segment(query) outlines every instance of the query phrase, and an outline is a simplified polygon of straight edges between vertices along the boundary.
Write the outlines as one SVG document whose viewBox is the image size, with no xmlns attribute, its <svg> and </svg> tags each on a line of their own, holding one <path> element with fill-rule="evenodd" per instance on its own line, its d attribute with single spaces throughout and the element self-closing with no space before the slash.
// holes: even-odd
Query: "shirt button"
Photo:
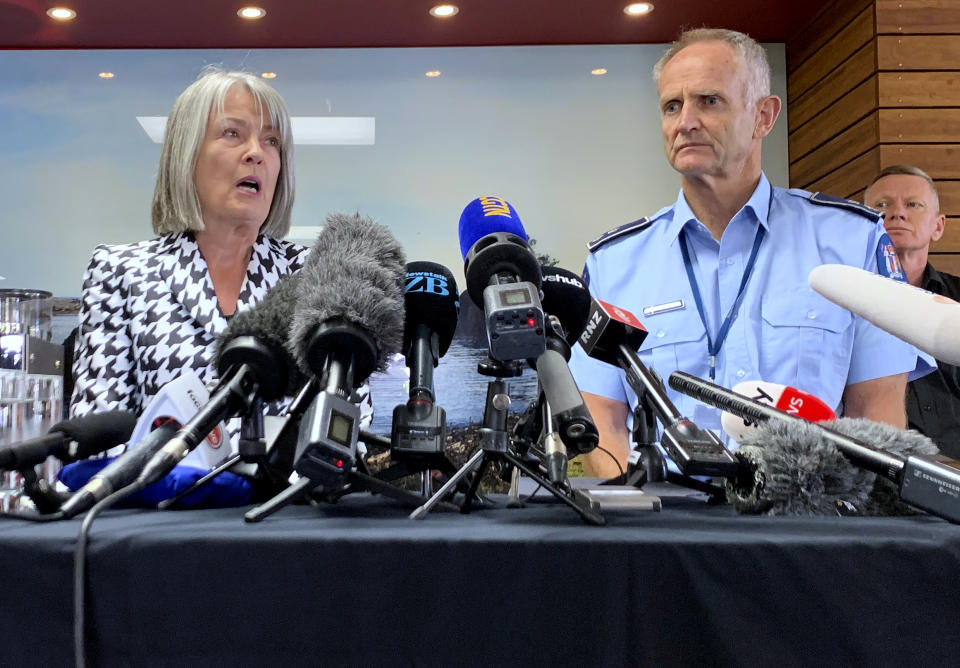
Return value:
<svg viewBox="0 0 960 668">
<path fill-rule="evenodd" d="M 817 311 L 812 309 L 807 312 L 807 318 L 810 319 L 815 319 L 817 316 Z"/>
<path fill-rule="evenodd" d="M 734 258 L 730 257 L 731 258 L 727 258 L 726 263 L 728 265 L 733 265 L 735 261 Z"/>
<path fill-rule="evenodd" d="M 932 410 L 932 406 L 930 405 L 925 405 L 924 408 L 925 411 L 929 411 Z"/>
<path fill-rule="evenodd" d="M 743 378 L 746 374 L 746 372 L 742 369 L 737 371 L 736 376 L 739 378 Z"/>
<path fill-rule="evenodd" d="M 661 338 L 665 336 L 665 332 L 662 330 L 661 330 L 657 332 L 656 335 L 659 338 Z"/>
</svg>

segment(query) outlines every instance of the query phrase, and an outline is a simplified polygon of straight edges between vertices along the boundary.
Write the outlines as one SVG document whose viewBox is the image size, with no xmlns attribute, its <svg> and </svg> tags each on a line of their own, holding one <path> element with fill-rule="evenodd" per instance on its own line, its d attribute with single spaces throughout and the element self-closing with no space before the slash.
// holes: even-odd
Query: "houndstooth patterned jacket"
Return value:
<svg viewBox="0 0 960 668">
<path fill-rule="evenodd" d="M 97 246 L 84 276 L 80 320 L 73 371 L 75 380 L 71 409 L 71 417 L 112 410 L 130 410 L 139 414 L 162 387 L 186 369 L 194 370 L 206 386 L 218 381 L 214 364 L 215 342 L 229 322 L 220 310 L 205 262 L 190 231 L 125 245 Z M 299 271 L 308 251 L 306 247 L 260 235 L 257 239 L 238 301 L 238 312 L 256 305 L 281 277 Z M 372 419 L 372 407 L 367 385 L 358 390 L 364 425 Z M 277 414 L 284 404 L 270 405 L 266 413 Z"/>
</svg>

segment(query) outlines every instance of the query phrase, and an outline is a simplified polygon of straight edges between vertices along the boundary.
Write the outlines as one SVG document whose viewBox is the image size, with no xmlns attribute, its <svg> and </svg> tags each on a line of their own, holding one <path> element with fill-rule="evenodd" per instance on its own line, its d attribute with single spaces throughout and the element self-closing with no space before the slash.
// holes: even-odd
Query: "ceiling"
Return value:
<svg viewBox="0 0 960 668">
<path fill-rule="evenodd" d="M 302 48 L 665 43 L 673 40 L 682 27 L 717 26 L 741 30 L 764 42 L 786 42 L 831 0 L 654 0 L 655 10 L 647 16 L 629 17 L 621 11 L 629 0 L 450 0 L 461 9 L 457 16 L 439 20 L 427 14 L 432 0 L 249 0 L 155 0 L 0 0 L 0 49 L 221 48 Z M 48 7 L 65 5 L 77 11 L 77 18 L 67 23 L 55 22 L 45 14 Z M 267 16 L 258 21 L 242 20 L 235 12 L 246 3 L 266 8 Z"/>
</svg>

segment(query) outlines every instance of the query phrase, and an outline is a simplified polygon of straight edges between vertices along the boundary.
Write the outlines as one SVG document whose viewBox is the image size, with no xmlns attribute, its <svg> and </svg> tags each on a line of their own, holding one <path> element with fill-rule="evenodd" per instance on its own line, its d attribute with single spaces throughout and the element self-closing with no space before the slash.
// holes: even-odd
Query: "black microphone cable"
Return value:
<svg viewBox="0 0 960 668">
<path fill-rule="evenodd" d="M 76 668 L 86 668 L 87 637 L 86 606 L 86 570 L 88 538 L 93 522 L 99 514 L 120 500 L 143 489 L 146 485 L 139 481 L 135 481 L 104 498 L 95 504 L 87 513 L 81 525 L 75 546 L 74 557 L 74 650 Z"/>
</svg>

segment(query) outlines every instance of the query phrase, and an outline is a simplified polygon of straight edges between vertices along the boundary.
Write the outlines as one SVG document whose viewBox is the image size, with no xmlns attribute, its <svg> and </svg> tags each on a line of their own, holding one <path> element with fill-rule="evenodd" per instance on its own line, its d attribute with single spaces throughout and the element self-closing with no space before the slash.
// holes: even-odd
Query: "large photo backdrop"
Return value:
<svg viewBox="0 0 960 668">
<path fill-rule="evenodd" d="M 456 223 L 464 206 L 477 195 L 501 195 L 515 206 L 538 250 L 574 272 L 583 268 L 586 242 L 610 228 L 652 213 L 676 199 L 680 180 L 663 158 L 656 90 L 649 72 L 666 45 L 580 46 L 385 49 L 0 51 L 0 142 L 6 167 L 0 180 L 3 240 L 0 251 L 0 288 L 43 288 L 60 297 L 78 297 L 84 270 L 94 246 L 151 238 L 149 211 L 160 148 L 157 139 L 175 98 L 208 64 L 276 75 L 270 82 L 286 99 L 291 115 L 331 130 L 330 118 L 348 118 L 374 136 L 328 136 L 295 146 L 297 192 L 291 238 L 310 244 L 328 213 L 357 211 L 389 226 L 413 260 L 431 260 L 448 266 L 464 290 Z M 457 344 L 443 361 L 437 375 L 438 394 L 454 423 L 480 417 L 486 379 L 474 373 L 478 350 Z M 764 144 L 764 165 L 774 185 L 787 185 L 786 114 Z M 401 368 L 385 386 L 376 389 L 378 421 L 389 423 L 390 407 L 404 397 Z M 773 71 L 773 92 L 785 99 L 784 45 L 767 45 Z M 72 317 L 59 317 L 57 337 L 71 328 Z M 520 383 L 535 384 L 532 371 Z M 99 72 L 114 72 L 114 78 L 100 79 Z"/>
</svg>

